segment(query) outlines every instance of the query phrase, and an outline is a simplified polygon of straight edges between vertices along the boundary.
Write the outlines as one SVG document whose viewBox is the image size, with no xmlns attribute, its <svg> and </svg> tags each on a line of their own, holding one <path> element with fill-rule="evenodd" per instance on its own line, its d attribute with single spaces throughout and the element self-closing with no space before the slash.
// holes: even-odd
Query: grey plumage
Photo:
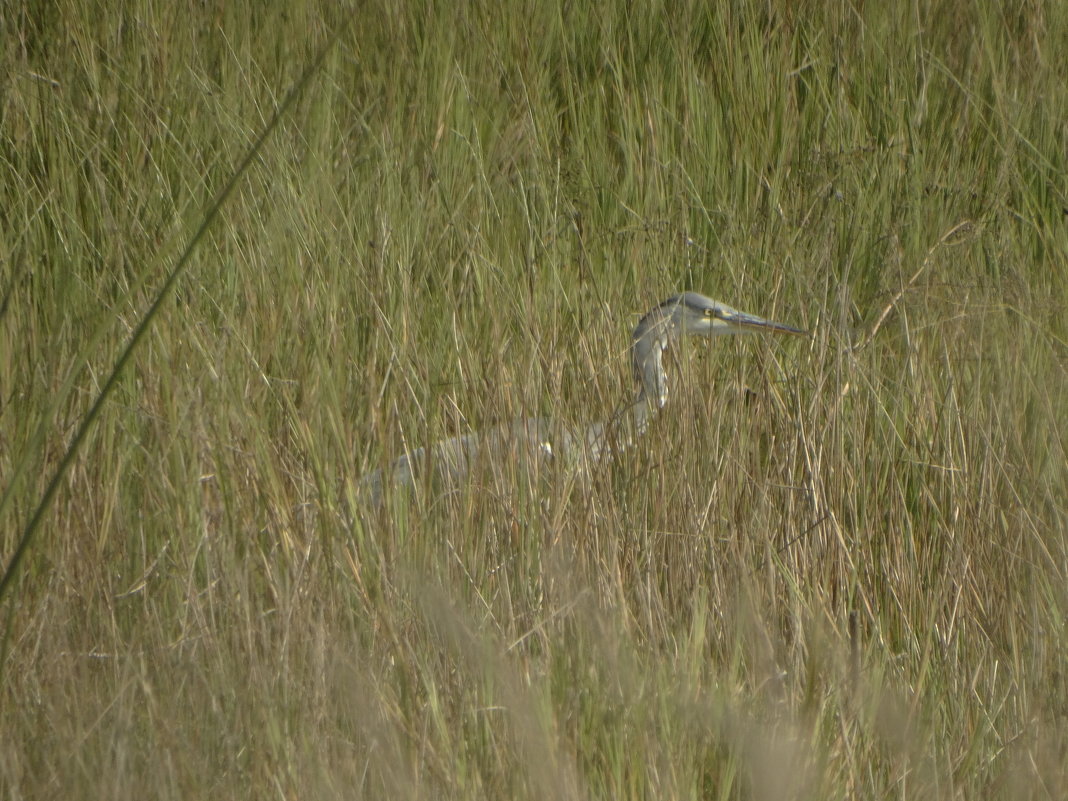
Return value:
<svg viewBox="0 0 1068 801">
<path fill-rule="evenodd" d="M 606 421 L 596 423 L 576 432 L 554 419 L 529 418 L 440 441 L 428 449 L 421 447 L 399 457 L 384 470 L 375 470 L 360 479 L 360 493 L 376 506 L 382 501 L 388 487 L 419 487 L 427 477 L 434 488 L 457 490 L 484 462 L 516 464 L 533 473 L 550 464 L 587 472 L 590 467 L 631 442 L 646 429 L 651 419 L 667 402 L 668 385 L 662 356 L 671 343 L 687 335 L 708 337 L 749 332 L 765 331 L 804 335 L 803 330 L 739 311 L 698 293 L 688 292 L 669 298 L 650 310 L 640 321 L 632 334 L 630 351 L 634 374 L 640 389 L 628 412 Z"/>
</svg>

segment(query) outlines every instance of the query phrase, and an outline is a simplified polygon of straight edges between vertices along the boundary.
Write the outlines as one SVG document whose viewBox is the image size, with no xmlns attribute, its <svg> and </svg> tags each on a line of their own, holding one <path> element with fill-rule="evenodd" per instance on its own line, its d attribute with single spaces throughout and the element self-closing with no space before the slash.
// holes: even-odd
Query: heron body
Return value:
<svg viewBox="0 0 1068 801">
<path fill-rule="evenodd" d="M 667 403 L 668 385 L 662 354 L 675 342 L 687 336 L 712 337 L 761 331 L 805 335 L 804 330 L 739 311 L 693 291 L 670 297 L 650 310 L 640 321 L 632 334 L 630 352 L 639 391 L 628 412 L 606 422 L 598 422 L 578 431 L 550 418 L 525 418 L 480 432 L 448 438 L 427 448 L 419 447 L 399 457 L 387 468 L 374 471 L 361 478 L 360 489 L 375 505 L 380 504 L 388 488 L 419 487 L 427 477 L 435 487 L 454 491 L 484 463 L 521 462 L 529 469 L 551 464 L 582 471 L 631 443 L 634 437 L 644 432 L 653 416 Z"/>
</svg>

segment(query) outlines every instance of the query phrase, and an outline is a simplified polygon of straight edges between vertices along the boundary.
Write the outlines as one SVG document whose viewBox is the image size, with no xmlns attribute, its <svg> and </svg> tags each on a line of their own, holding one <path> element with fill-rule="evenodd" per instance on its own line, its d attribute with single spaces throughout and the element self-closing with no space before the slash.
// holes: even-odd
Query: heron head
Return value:
<svg viewBox="0 0 1068 801">
<path fill-rule="evenodd" d="M 681 334 L 709 337 L 733 334 L 761 332 L 759 331 L 786 333 L 796 335 L 807 335 L 807 331 L 740 311 L 695 292 L 686 292 L 667 301 L 675 304 L 673 318 Z"/>
</svg>

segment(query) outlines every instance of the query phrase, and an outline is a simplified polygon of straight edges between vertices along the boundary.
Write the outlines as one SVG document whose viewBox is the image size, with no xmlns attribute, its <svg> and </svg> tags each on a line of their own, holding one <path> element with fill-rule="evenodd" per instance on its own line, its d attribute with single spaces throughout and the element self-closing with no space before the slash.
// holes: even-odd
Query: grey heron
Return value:
<svg viewBox="0 0 1068 801">
<path fill-rule="evenodd" d="M 667 403 L 668 385 L 662 354 L 674 342 L 688 336 L 711 337 L 764 331 L 806 336 L 805 330 L 746 313 L 692 291 L 670 297 L 644 315 L 632 333 L 630 352 L 634 374 L 639 386 L 637 397 L 620 415 L 577 431 L 547 417 L 521 419 L 480 432 L 457 436 L 406 453 L 384 468 L 369 473 L 360 480 L 360 493 L 378 506 L 388 488 L 419 487 L 426 478 L 435 489 L 458 490 L 477 467 L 490 460 L 524 460 L 529 464 L 555 462 L 584 471 L 616 450 L 626 446 L 647 429 L 651 419 Z"/>
</svg>

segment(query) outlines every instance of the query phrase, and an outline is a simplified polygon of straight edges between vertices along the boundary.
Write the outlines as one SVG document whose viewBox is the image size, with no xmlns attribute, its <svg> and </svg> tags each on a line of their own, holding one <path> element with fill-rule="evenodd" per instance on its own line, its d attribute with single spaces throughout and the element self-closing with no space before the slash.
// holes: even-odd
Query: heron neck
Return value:
<svg viewBox="0 0 1068 801">
<path fill-rule="evenodd" d="M 644 429 L 653 415 L 666 404 L 668 393 L 667 377 L 663 365 L 663 354 L 669 344 L 677 335 L 677 325 L 674 319 L 673 309 L 660 306 L 649 312 L 639 323 L 632 335 L 632 359 L 635 376 L 639 384 L 638 396 L 632 408 L 635 422 L 639 431 Z"/>
</svg>

